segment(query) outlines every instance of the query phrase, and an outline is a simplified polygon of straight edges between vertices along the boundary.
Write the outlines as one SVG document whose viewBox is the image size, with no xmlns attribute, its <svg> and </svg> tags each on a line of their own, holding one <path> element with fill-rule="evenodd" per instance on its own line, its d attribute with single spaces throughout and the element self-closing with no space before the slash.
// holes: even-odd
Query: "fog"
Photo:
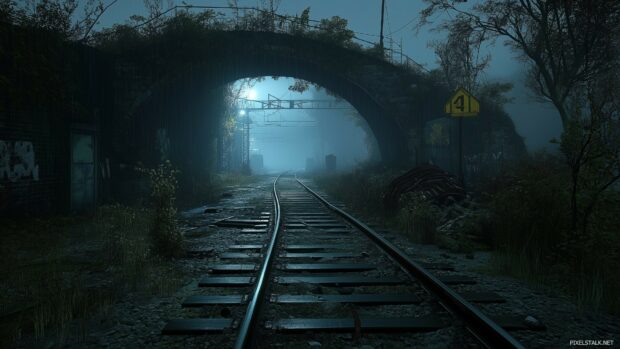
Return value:
<svg viewBox="0 0 620 349">
<path fill-rule="evenodd" d="M 253 168 L 253 172 L 280 172 L 289 170 L 298 171 L 305 170 L 307 158 L 313 163 L 316 170 L 323 170 L 325 156 L 331 154 L 337 156 L 337 170 L 345 170 L 370 159 L 372 154 L 376 154 L 375 138 L 370 131 L 366 132 L 366 123 L 351 105 L 345 101 L 341 101 L 345 109 L 307 109 L 297 110 L 293 109 L 246 111 L 240 106 L 240 112 L 249 116 L 251 120 L 250 133 L 250 155 L 260 154 L 263 158 L 264 169 Z M 274 99 L 291 100 L 337 100 L 334 96 L 330 95 L 324 90 L 312 86 L 302 93 L 289 90 L 295 79 L 285 77 L 275 80 L 271 77 L 267 77 L 260 81 L 255 81 L 244 87 L 241 94 L 244 98 L 260 100 Z M 233 86 L 234 90 L 241 88 L 243 81 L 237 81 Z"/>
</svg>

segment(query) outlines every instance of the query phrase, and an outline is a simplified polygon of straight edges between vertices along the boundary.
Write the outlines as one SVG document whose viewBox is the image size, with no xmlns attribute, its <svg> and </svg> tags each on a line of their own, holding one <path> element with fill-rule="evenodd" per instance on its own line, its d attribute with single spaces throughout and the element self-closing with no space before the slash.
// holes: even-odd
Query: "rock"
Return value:
<svg viewBox="0 0 620 349">
<path fill-rule="evenodd" d="M 529 315 L 525 317 L 524 321 L 527 326 L 533 329 L 543 328 L 544 327 L 540 321 L 534 317 L 530 315 Z"/>
<path fill-rule="evenodd" d="M 204 210 L 204 213 L 215 213 L 219 212 L 219 208 L 215 207 L 209 207 Z"/>
<path fill-rule="evenodd" d="M 321 347 L 321 343 L 317 341 L 308 341 L 308 345 L 311 347 Z"/>
</svg>

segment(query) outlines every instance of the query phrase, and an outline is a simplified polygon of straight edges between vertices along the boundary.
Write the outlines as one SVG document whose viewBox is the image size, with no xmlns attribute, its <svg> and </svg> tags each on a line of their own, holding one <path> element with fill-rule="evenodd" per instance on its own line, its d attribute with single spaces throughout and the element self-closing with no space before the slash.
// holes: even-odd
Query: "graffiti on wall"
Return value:
<svg viewBox="0 0 620 349">
<path fill-rule="evenodd" d="M 33 144 L 29 141 L 6 141 L 0 140 L 0 180 L 7 180 L 14 182 L 26 178 L 31 178 L 37 182 L 39 179 L 39 167 L 35 162 L 35 156 Z"/>
</svg>

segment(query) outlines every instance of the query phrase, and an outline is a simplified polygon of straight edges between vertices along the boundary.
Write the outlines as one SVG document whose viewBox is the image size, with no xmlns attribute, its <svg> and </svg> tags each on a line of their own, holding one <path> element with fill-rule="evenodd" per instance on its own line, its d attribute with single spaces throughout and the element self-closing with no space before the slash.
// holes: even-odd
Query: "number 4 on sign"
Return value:
<svg viewBox="0 0 620 349">
<path fill-rule="evenodd" d="M 478 100 L 470 93 L 463 88 L 458 88 L 452 96 L 445 105 L 444 109 L 446 113 L 454 117 L 460 117 L 475 116 L 479 114 L 480 108 Z"/>
</svg>

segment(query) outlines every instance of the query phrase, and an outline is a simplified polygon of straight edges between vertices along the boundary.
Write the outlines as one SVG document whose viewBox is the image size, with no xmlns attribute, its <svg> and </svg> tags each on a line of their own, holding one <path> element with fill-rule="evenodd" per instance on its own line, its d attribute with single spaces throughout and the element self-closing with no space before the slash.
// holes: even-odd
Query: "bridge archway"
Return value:
<svg viewBox="0 0 620 349">
<path fill-rule="evenodd" d="M 144 121 L 150 116 L 140 111 L 149 110 L 148 106 L 189 87 L 204 91 L 242 79 L 266 76 L 280 76 L 302 79 L 323 87 L 350 103 L 367 123 L 376 140 L 382 161 L 387 164 L 401 164 L 410 159 L 405 132 L 386 105 L 386 100 L 394 96 L 386 92 L 386 88 L 394 88 L 388 80 L 400 71 L 384 61 L 355 50 L 310 39 L 281 34 L 254 32 L 220 32 L 203 42 L 168 42 L 157 47 L 156 51 L 164 55 L 161 59 L 166 62 L 160 70 L 143 80 L 148 82 L 140 95 L 135 100 L 130 113 Z M 169 52 L 180 52 L 182 56 L 169 56 Z M 386 81 L 378 81 L 385 77 Z"/>
</svg>

